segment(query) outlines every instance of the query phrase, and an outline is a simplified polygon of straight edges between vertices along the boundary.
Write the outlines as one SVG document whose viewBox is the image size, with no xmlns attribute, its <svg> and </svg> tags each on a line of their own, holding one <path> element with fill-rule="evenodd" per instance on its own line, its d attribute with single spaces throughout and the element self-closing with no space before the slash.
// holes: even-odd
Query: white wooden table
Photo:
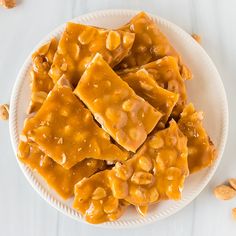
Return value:
<svg viewBox="0 0 236 236">
<path fill-rule="evenodd" d="M 0 9 L 0 104 L 9 102 L 11 92 L 17 73 L 26 57 L 39 40 L 57 26 L 76 16 L 99 9 L 118 8 L 136 9 L 143 10 L 159 15 L 175 23 L 190 33 L 194 32 L 202 36 L 202 44 L 215 63 L 222 77 L 226 90 L 229 102 L 230 118 L 230 125 L 228 141 L 220 167 L 214 177 L 197 199 L 174 216 L 159 222 L 139 228 L 130 230 L 111 230 L 92 227 L 75 221 L 61 214 L 47 204 L 30 186 L 17 165 L 11 146 L 7 122 L 0 122 L 0 236 L 41 236 L 74 235 L 78 236 L 101 235 L 118 235 L 132 233 L 132 235 L 155 235 L 166 236 L 170 235 L 181 236 L 225 235 L 230 236 L 236 235 L 236 222 L 231 219 L 231 208 L 236 207 L 236 200 L 221 202 L 215 199 L 212 193 L 213 187 L 229 177 L 236 177 L 236 157 L 235 153 L 236 139 L 236 47 L 236 0 L 230 0 L 120 0 L 19 0 L 18 6 L 11 10 Z"/>
</svg>

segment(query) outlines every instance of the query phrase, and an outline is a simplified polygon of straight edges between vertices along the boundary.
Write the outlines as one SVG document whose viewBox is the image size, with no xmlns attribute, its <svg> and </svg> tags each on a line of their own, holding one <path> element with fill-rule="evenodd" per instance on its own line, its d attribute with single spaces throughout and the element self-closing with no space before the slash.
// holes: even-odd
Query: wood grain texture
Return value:
<svg viewBox="0 0 236 236">
<path fill-rule="evenodd" d="M 9 102 L 12 88 L 18 71 L 28 54 L 40 39 L 58 25 L 76 16 L 96 10 L 120 8 L 143 10 L 159 15 L 175 23 L 188 32 L 200 34 L 202 38 L 202 45 L 214 61 L 222 77 L 228 98 L 230 114 L 230 127 L 228 141 L 220 167 L 214 177 L 197 199 L 177 214 L 165 220 L 140 228 L 129 230 L 111 230 L 97 228 L 76 222 L 58 212 L 47 204 L 30 186 L 16 163 L 10 141 L 7 122 L 0 122 L 0 231 L 0 235 L 7 236 L 17 235 L 22 236 L 58 236 L 69 235 L 73 236 L 108 235 L 118 236 L 122 234 L 127 235 L 132 232 L 132 235 L 190 236 L 211 235 L 217 236 L 224 235 L 230 236 L 236 235 L 236 224 L 231 217 L 231 208 L 236 207 L 236 200 L 225 202 L 220 202 L 212 195 L 212 189 L 229 177 L 236 177 L 235 139 L 236 131 L 236 91 L 236 81 L 235 77 L 236 71 L 236 30 L 235 26 L 236 18 L 236 0 L 225 1 L 219 0 L 180 0 L 176 1 L 170 0 L 113 0 L 21 0 L 16 8 L 10 10 L 0 9 L 0 104 Z"/>
</svg>

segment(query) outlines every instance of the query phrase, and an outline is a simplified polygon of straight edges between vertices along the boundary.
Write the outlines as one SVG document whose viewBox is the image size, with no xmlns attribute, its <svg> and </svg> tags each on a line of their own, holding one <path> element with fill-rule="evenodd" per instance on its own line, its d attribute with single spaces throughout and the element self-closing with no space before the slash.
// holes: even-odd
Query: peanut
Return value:
<svg viewBox="0 0 236 236">
<path fill-rule="evenodd" d="M 118 48 L 121 43 L 121 41 L 120 34 L 118 32 L 114 31 L 110 31 L 108 34 L 106 41 L 106 48 L 111 51 L 116 50 L 114 49 Z"/>
<path fill-rule="evenodd" d="M 222 200 L 229 200 L 235 197 L 236 195 L 236 191 L 232 188 L 228 186 L 224 185 L 221 185 L 217 186 L 214 190 L 214 194 L 217 199 Z"/>
<path fill-rule="evenodd" d="M 158 149 L 162 147 L 164 145 L 164 141 L 161 137 L 157 136 L 156 137 L 151 139 L 149 142 L 149 146 L 154 149 Z"/>
<path fill-rule="evenodd" d="M 232 216 L 235 221 L 236 219 L 236 208 L 233 208 L 232 211 Z"/>
<path fill-rule="evenodd" d="M 1 105 L 0 106 L 0 120 L 8 120 L 9 116 L 9 105 L 7 104 L 3 104 Z"/>
<path fill-rule="evenodd" d="M 15 0 L 0 0 L 0 5 L 8 9 L 13 8 L 17 5 L 16 4 Z"/>
<path fill-rule="evenodd" d="M 198 35 L 194 33 L 191 35 L 194 40 L 198 43 L 200 44 L 201 42 L 201 36 Z"/>
<path fill-rule="evenodd" d="M 147 157 L 146 156 L 142 156 L 140 157 L 138 162 L 141 169 L 147 172 L 149 172 L 152 168 L 152 164 L 151 160 Z"/>
<path fill-rule="evenodd" d="M 119 200 L 111 196 L 110 196 L 106 202 L 105 201 L 104 206 L 103 208 L 105 213 L 109 214 L 111 213 L 115 213 L 113 212 L 117 211 L 119 204 Z"/>
<path fill-rule="evenodd" d="M 79 42 L 83 45 L 89 44 L 92 40 L 96 32 L 96 30 L 92 28 L 88 28 L 88 29 L 83 31 L 79 36 L 78 38 Z"/>
<path fill-rule="evenodd" d="M 230 180 L 229 178 L 229 183 L 232 188 L 236 190 L 236 179 L 232 178 Z"/>
<path fill-rule="evenodd" d="M 135 172 L 131 178 L 131 182 L 132 182 L 139 185 L 146 185 L 151 184 L 154 180 L 154 176 L 150 173 L 148 173 L 140 171 L 139 172 Z"/>
<path fill-rule="evenodd" d="M 115 171 L 115 175 L 122 180 L 124 180 L 125 181 L 129 179 L 133 173 L 133 169 L 130 167 L 129 167 L 125 164 L 121 164 L 117 162 L 114 169 Z"/>
<path fill-rule="evenodd" d="M 92 199 L 95 200 L 99 200 L 105 198 L 107 194 L 106 193 L 105 189 L 101 187 L 97 187 L 93 193 Z"/>
</svg>

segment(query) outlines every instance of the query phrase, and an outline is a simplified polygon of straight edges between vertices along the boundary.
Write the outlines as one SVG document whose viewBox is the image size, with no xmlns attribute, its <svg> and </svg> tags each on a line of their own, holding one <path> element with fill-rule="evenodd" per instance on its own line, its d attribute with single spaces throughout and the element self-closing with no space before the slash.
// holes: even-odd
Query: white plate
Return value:
<svg viewBox="0 0 236 236">
<path fill-rule="evenodd" d="M 209 168 L 188 177 L 185 184 L 182 200 L 176 202 L 172 201 L 166 201 L 151 207 L 148 215 L 144 218 L 139 216 L 132 208 L 128 209 L 122 217 L 117 221 L 98 225 L 104 227 L 120 228 L 129 227 L 135 227 L 156 221 L 167 217 L 175 213 L 191 202 L 203 189 L 212 177 L 221 159 L 226 140 L 228 128 L 228 110 L 227 101 L 224 88 L 220 77 L 213 63 L 209 57 L 199 44 L 195 42 L 189 34 L 185 32 L 177 26 L 157 16 L 151 15 L 161 29 L 168 37 L 174 46 L 180 53 L 185 61 L 191 69 L 194 75 L 194 79 L 187 82 L 188 100 L 193 102 L 197 109 L 203 110 L 205 115 L 204 124 L 218 151 L 218 156 L 213 166 Z M 29 103 L 30 93 L 30 80 L 29 71 L 31 67 L 31 57 L 29 55 L 19 73 L 12 93 L 10 108 L 10 131 L 12 143 L 15 153 L 17 152 L 17 146 L 24 119 L 26 116 L 26 110 Z M 71 207 L 72 200 L 64 201 L 51 189 L 47 185 L 40 176 L 18 161 L 21 169 L 32 186 L 47 202 L 65 214 L 79 221 L 84 222 L 83 217 Z M 130 10 L 106 10 L 88 14 L 75 18 L 73 21 L 96 26 L 111 28 L 115 28 L 127 22 L 133 16 L 138 12 Z M 38 44 L 35 49 L 53 36 L 59 37 L 63 30 L 65 25 L 62 25 L 53 31 Z"/>
</svg>

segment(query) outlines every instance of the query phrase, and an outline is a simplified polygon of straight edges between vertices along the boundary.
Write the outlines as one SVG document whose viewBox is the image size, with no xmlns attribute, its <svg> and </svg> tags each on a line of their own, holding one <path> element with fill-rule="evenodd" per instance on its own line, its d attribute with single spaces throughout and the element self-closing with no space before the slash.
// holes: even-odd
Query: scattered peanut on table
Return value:
<svg viewBox="0 0 236 236">
<path fill-rule="evenodd" d="M 17 5 L 16 4 L 15 0 L 0 0 L 0 6 L 4 6 L 3 7 L 8 9 L 13 8 Z"/>
<path fill-rule="evenodd" d="M 236 219 L 236 208 L 233 208 L 232 211 L 232 216 L 235 221 Z"/>
<path fill-rule="evenodd" d="M 235 197 L 236 195 L 236 191 L 232 188 L 230 186 L 224 185 L 221 185 L 217 186 L 214 190 L 215 197 L 220 200 L 229 200 Z"/>
<path fill-rule="evenodd" d="M 228 181 L 228 185 L 225 185 L 223 184 L 216 187 L 215 186 L 214 193 L 215 197 L 220 200 L 229 200 L 234 198 L 235 196 L 236 198 L 236 179 L 234 178 L 230 178 Z M 233 208 L 232 211 L 232 217 L 235 221 L 236 219 L 236 208 Z"/>
<path fill-rule="evenodd" d="M 229 184 L 232 188 L 236 190 L 236 179 L 232 178 L 230 179 L 229 180 Z"/>
<path fill-rule="evenodd" d="M 7 104 L 1 104 L 0 107 L 0 120 L 8 120 L 9 116 L 9 105 Z"/>
<path fill-rule="evenodd" d="M 194 33 L 191 35 L 193 39 L 196 39 L 194 40 L 200 44 L 201 42 L 201 36 L 198 35 Z"/>
</svg>

